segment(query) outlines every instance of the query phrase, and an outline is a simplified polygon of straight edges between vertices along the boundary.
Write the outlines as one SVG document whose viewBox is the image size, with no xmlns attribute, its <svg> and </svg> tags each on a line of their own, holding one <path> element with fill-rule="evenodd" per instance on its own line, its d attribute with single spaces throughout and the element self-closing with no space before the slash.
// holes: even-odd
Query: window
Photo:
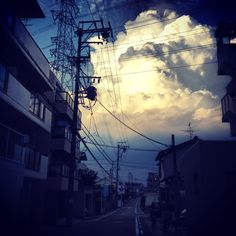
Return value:
<svg viewBox="0 0 236 236">
<path fill-rule="evenodd" d="M 65 165 L 62 165 L 62 176 L 67 177 L 69 177 L 69 167 Z"/>
<path fill-rule="evenodd" d="M 45 106 L 39 99 L 36 95 L 31 94 L 29 107 L 29 111 L 36 115 L 36 116 L 42 120 L 46 119 L 45 118 L 45 110 L 46 110 Z"/>
<path fill-rule="evenodd" d="M 33 148 L 26 147 L 25 150 L 24 166 L 28 169 L 34 170 L 38 171 L 40 168 L 40 164 L 41 154 L 33 149 Z"/>
<path fill-rule="evenodd" d="M 0 63 L 0 89 L 5 90 L 6 88 L 6 69 L 4 65 Z"/>
</svg>

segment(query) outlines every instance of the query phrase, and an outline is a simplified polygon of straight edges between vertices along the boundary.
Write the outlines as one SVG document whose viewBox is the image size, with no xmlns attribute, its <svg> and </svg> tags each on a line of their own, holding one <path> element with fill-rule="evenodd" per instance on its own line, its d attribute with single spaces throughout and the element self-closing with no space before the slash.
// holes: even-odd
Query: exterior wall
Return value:
<svg viewBox="0 0 236 236">
<path fill-rule="evenodd" d="M 41 157 L 39 171 L 35 171 L 27 169 L 24 170 L 24 176 L 30 177 L 38 179 L 45 179 L 46 181 L 47 177 L 48 161 L 48 157 L 43 155 Z"/>
<path fill-rule="evenodd" d="M 15 77 L 10 74 L 9 75 L 8 84 L 6 93 L 0 91 L 0 98 L 19 112 L 26 116 L 26 120 L 27 118 L 31 120 L 41 127 L 50 132 L 51 130 L 52 113 L 46 107 L 45 112 L 45 117 L 44 121 L 41 120 L 34 115 L 29 111 L 30 97 L 30 93 Z"/>
<path fill-rule="evenodd" d="M 235 199 L 236 196 L 234 186 L 236 186 L 236 155 L 235 142 L 220 142 L 214 141 L 204 142 L 202 141 L 197 148 L 190 151 L 186 157 L 180 170 L 183 175 L 186 192 L 186 199 L 188 212 L 190 231 L 195 234 L 202 233 L 202 229 L 210 234 L 219 230 L 225 230 L 229 229 L 233 214 L 235 213 L 236 206 Z"/>
<path fill-rule="evenodd" d="M 0 159 L 0 187 L 1 191 L 0 198 L 0 203 L 1 215 L 4 216 L 4 220 L 6 220 L 19 221 L 19 211 L 20 193 L 22 188 L 24 175 L 24 168 L 22 163 L 21 162 L 17 162 L 10 160 L 4 159 Z M 1 221 L 2 224 L 5 221 Z"/>
</svg>

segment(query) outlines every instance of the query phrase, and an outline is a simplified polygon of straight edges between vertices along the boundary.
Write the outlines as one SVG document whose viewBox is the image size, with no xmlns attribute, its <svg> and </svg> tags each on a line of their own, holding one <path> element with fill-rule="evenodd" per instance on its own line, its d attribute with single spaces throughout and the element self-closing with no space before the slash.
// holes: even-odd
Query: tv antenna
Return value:
<svg viewBox="0 0 236 236">
<path fill-rule="evenodd" d="M 192 126 L 191 127 L 191 122 L 189 122 L 186 130 L 180 130 L 187 133 L 189 133 L 189 139 L 192 140 L 193 138 L 194 133 L 198 131 L 199 130 L 194 130 Z"/>
</svg>

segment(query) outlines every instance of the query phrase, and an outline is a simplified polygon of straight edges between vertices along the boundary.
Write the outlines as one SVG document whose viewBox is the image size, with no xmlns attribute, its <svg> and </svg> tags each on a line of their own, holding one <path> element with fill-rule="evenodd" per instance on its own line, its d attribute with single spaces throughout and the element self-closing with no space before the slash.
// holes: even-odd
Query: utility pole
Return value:
<svg viewBox="0 0 236 236">
<path fill-rule="evenodd" d="M 74 92 L 74 102 L 73 117 L 73 121 L 71 129 L 72 136 L 71 147 L 71 152 L 69 177 L 68 192 L 68 204 L 67 225 L 70 226 L 72 225 L 73 217 L 74 193 L 74 182 L 75 160 L 76 150 L 80 143 L 80 141 L 77 137 L 78 130 L 77 127 L 77 123 L 82 121 L 78 117 L 78 107 L 80 104 L 86 108 L 84 98 L 88 98 L 90 100 L 95 101 L 97 95 L 96 88 L 91 85 L 97 78 L 100 80 L 100 77 L 96 77 L 86 75 L 83 71 L 81 67 L 82 63 L 85 63 L 90 60 L 90 49 L 89 44 L 93 43 L 100 44 L 107 40 L 112 34 L 110 23 L 109 22 L 109 27 L 105 28 L 102 19 L 95 21 L 83 21 L 79 22 L 79 26 L 76 32 L 78 38 L 77 55 L 78 56 L 69 58 L 76 67 L 75 87 Z M 94 42 L 88 41 L 97 32 L 99 40 L 101 38 L 103 41 Z M 84 50 L 87 54 L 85 56 Z M 77 161 L 80 162 L 80 159 Z M 83 83 L 81 79 L 83 79 Z"/>
<path fill-rule="evenodd" d="M 125 153 L 128 147 L 126 144 L 126 142 L 118 142 L 117 149 L 117 158 L 116 173 L 116 186 L 115 184 L 116 190 L 116 206 L 118 203 L 118 192 L 119 176 L 119 164 L 120 158 L 121 158 L 123 153 Z"/>
<path fill-rule="evenodd" d="M 178 177 L 177 160 L 176 151 L 175 140 L 175 136 L 176 135 L 172 134 L 172 143 L 173 159 L 173 176 L 174 192 L 175 196 L 174 201 L 174 208 L 176 216 L 177 216 L 178 212 L 178 201 L 179 197 L 178 188 Z"/>
</svg>

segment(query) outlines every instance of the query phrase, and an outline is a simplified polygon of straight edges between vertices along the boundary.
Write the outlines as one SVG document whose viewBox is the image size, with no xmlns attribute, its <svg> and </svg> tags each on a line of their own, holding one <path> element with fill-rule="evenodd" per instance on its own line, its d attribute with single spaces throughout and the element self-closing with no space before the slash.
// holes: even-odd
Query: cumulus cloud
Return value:
<svg viewBox="0 0 236 236">
<path fill-rule="evenodd" d="M 95 74 L 102 76 L 102 81 L 98 86 L 99 100 L 119 117 L 131 125 L 129 120 L 145 133 L 157 135 L 160 133 L 168 135 L 173 132 L 181 134 L 181 129 L 185 128 L 190 121 L 199 129 L 209 132 L 224 129 L 229 132 L 221 123 L 220 101 L 229 78 L 217 77 L 216 47 L 212 28 L 206 25 L 201 25 L 188 15 L 178 16 L 176 12 L 169 10 L 161 12 L 155 9 L 140 13 L 134 21 L 128 21 L 125 25 L 125 32 L 118 33 L 114 44 L 110 43 L 100 46 L 95 46 L 92 56 L 92 61 Z M 116 127 L 113 118 L 105 115 L 106 111 L 98 105 L 95 108 L 100 127 L 104 127 L 104 116 L 113 127 L 114 132 Z M 122 112 L 130 119 L 128 120 L 123 116 Z"/>
</svg>

